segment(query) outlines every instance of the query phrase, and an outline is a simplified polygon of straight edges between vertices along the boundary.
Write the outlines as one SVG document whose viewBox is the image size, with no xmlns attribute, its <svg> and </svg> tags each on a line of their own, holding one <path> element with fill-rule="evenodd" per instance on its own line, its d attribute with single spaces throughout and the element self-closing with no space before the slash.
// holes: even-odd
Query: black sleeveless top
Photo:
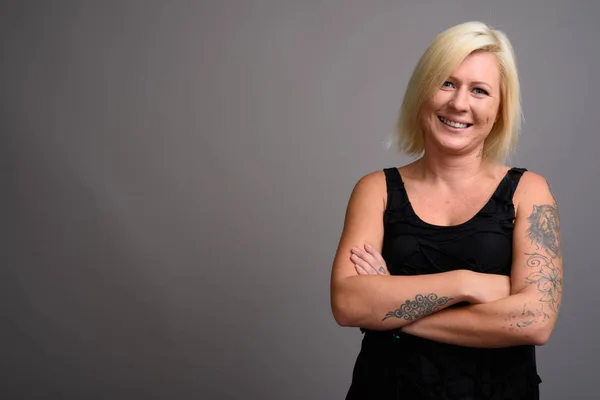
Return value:
<svg viewBox="0 0 600 400">
<path fill-rule="evenodd" d="M 540 381 L 536 368 L 535 345 L 488 349 L 457 346 L 424 339 L 397 331 L 376 331 L 363 329 L 364 335 L 360 351 L 354 367 L 351 386 L 346 399 L 379 399 L 433 399 L 437 400 L 498 399 L 538 399 Z M 397 168 L 386 168 L 385 172 L 388 198 L 384 219 L 384 236 L 382 254 L 392 275 L 418 275 L 444 272 L 456 269 L 468 269 L 477 272 L 510 275 L 512 259 L 512 237 L 515 214 L 512 198 L 521 176 L 527 170 L 520 168 L 510 168 L 485 206 L 472 218 L 466 222 L 455 226 L 438 226 L 427 223 L 415 215 Z"/>
</svg>

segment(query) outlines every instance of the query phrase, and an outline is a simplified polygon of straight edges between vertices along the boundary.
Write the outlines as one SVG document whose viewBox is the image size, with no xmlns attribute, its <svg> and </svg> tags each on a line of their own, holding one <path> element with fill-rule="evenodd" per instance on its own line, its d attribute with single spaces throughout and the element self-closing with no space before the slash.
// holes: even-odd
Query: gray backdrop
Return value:
<svg viewBox="0 0 600 400">
<path fill-rule="evenodd" d="M 15 1 L 0 4 L 0 69 L 3 261 L 0 278 L 2 399 L 340 399 L 345 395 L 361 337 L 359 330 L 336 326 L 329 309 L 329 273 L 341 230 L 346 203 L 355 182 L 367 172 L 410 161 L 384 149 L 383 141 L 391 133 L 406 83 L 417 60 L 434 36 L 451 25 L 477 18 L 506 31 L 513 42 L 521 71 L 525 121 L 521 143 L 513 164 L 544 174 L 555 188 L 562 219 L 566 281 L 562 313 L 552 339 L 538 352 L 543 399 L 595 398 L 598 327 L 596 238 L 600 139 L 598 132 L 599 1 L 487 1 L 229 0 L 197 1 Z"/>
</svg>

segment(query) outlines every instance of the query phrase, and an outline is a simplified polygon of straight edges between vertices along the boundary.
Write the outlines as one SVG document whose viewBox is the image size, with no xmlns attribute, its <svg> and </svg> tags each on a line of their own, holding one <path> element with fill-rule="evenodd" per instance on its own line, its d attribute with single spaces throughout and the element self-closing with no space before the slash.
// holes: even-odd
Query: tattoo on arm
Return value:
<svg viewBox="0 0 600 400">
<path fill-rule="evenodd" d="M 556 204 L 551 205 L 534 205 L 532 213 L 527 219 L 531 224 L 527 232 L 528 236 L 532 243 L 536 245 L 541 250 L 545 251 L 551 258 L 561 257 L 561 245 L 559 217 Z"/>
<path fill-rule="evenodd" d="M 532 244 L 536 246 L 536 251 L 532 253 L 527 253 L 527 265 L 532 271 L 526 279 L 528 284 L 535 284 L 541 296 L 540 301 L 547 304 L 551 311 L 558 314 L 562 290 L 562 270 L 556 266 L 556 262 L 561 262 L 562 256 L 562 246 L 561 241 L 559 216 L 556 201 L 555 199 L 552 204 L 534 205 L 532 213 L 528 218 L 530 225 L 527 234 Z"/>
<path fill-rule="evenodd" d="M 397 309 L 389 312 L 384 316 L 383 320 L 390 318 L 400 318 L 409 321 L 426 316 L 435 312 L 452 300 L 452 298 L 446 297 L 439 297 L 433 293 L 427 295 L 417 294 L 414 301 L 407 300 Z"/>
<path fill-rule="evenodd" d="M 522 329 L 534 324 L 535 323 L 544 321 L 551 316 L 543 311 L 543 305 L 534 310 L 529 309 L 525 303 L 521 312 L 511 312 L 507 320 L 506 320 L 509 324 L 508 330 L 513 331 L 516 329 Z"/>
<path fill-rule="evenodd" d="M 538 253 L 528 254 L 527 266 L 533 269 L 533 272 L 528 275 L 526 279 L 527 283 L 537 285 L 537 289 L 541 296 L 540 301 L 544 303 L 548 303 L 551 311 L 558 313 L 560 306 L 560 295 L 562 291 L 562 275 L 559 270 L 554 265 L 551 259 Z"/>
</svg>

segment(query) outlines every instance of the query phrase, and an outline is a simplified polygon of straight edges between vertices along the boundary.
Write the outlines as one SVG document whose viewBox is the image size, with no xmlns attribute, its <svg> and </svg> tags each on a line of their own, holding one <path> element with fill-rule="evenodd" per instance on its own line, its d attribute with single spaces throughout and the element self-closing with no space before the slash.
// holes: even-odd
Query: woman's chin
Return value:
<svg viewBox="0 0 600 400">
<path fill-rule="evenodd" d="M 461 138 L 454 138 L 451 140 L 446 139 L 438 141 L 436 152 L 440 153 L 452 155 L 465 155 L 469 153 L 474 151 L 475 147 L 472 142 L 459 139 Z"/>
</svg>

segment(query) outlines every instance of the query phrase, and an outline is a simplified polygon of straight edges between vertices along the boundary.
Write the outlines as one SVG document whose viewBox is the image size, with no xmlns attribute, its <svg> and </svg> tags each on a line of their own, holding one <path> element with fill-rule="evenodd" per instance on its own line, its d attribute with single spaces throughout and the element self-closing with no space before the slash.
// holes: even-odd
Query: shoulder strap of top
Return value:
<svg viewBox="0 0 600 400">
<path fill-rule="evenodd" d="M 386 210 L 397 210 L 401 208 L 408 200 L 403 181 L 397 167 L 393 167 L 391 168 L 385 168 L 384 171 L 386 179 L 387 193 L 387 203 Z"/>
<path fill-rule="evenodd" d="M 508 171 L 506 176 L 509 183 L 510 189 L 510 197 L 511 201 L 515 192 L 522 175 L 528 170 L 524 168 L 519 168 L 513 167 Z"/>
<path fill-rule="evenodd" d="M 393 167 L 391 168 L 385 168 L 384 171 L 386 179 L 388 193 L 395 190 L 404 190 L 404 185 L 399 172 L 397 168 Z"/>
</svg>

